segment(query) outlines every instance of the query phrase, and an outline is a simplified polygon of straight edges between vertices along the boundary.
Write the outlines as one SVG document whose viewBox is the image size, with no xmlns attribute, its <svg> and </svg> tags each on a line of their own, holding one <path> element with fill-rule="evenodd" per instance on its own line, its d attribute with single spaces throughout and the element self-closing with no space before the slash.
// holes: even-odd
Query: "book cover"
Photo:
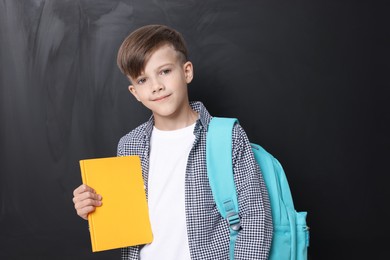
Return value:
<svg viewBox="0 0 390 260">
<path fill-rule="evenodd" d="M 83 183 L 93 188 L 96 192 L 102 196 L 102 206 L 96 207 L 95 211 L 89 214 L 88 218 L 92 249 L 93 252 L 151 243 L 153 238 L 149 217 L 148 209 L 142 174 L 141 162 L 139 156 L 124 156 L 120 157 L 114 157 L 90 159 L 80 160 L 80 166 L 82 179 Z"/>
</svg>

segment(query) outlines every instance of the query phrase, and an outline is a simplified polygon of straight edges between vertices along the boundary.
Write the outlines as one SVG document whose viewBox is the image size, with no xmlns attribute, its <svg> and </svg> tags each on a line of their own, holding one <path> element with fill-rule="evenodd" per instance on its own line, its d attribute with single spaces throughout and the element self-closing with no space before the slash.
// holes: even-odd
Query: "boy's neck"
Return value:
<svg viewBox="0 0 390 260">
<path fill-rule="evenodd" d="M 198 118 L 198 113 L 189 107 L 189 109 L 177 116 L 166 117 L 154 116 L 154 126 L 158 129 L 164 131 L 169 131 L 181 129 L 191 125 L 195 123 Z"/>
</svg>

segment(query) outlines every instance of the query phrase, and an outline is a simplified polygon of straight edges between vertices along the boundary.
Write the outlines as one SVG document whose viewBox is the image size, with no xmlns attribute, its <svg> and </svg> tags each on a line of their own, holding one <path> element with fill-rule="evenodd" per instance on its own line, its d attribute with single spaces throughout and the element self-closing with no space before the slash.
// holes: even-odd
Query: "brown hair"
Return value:
<svg viewBox="0 0 390 260">
<path fill-rule="evenodd" d="M 179 53 L 183 63 L 187 61 L 188 57 L 188 51 L 184 39 L 180 33 L 173 29 L 163 25 L 146 25 L 132 32 L 123 42 L 119 49 L 117 59 L 117 64 L 122 73 L 133 78 L 138 77 L 144 69 L 147 61 L 150 57 L 157 49 L 166 44 L 169 44 Z"/>
</svg>

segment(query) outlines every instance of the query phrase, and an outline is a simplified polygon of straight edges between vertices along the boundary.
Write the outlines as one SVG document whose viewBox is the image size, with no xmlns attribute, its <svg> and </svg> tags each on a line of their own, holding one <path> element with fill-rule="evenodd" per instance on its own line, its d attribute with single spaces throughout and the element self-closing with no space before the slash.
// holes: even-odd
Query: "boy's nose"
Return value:
<svg viewBox="0 0 390 260">
<path fill-rule="evenodd" d="M 160 82 L 159 81 L 155 81 L 154 83 L 153 81 L 152 89 L 153 93 L 158 92 L 164 89 L 164 85 Z"/>
</svg>

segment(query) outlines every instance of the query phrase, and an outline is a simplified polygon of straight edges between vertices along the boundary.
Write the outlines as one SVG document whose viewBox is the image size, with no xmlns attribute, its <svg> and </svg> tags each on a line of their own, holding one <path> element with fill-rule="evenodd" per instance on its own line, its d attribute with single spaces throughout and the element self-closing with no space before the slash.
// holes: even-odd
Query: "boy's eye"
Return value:
<svg viewBox="0 0 390 260">
<path fill-rule="evenodd" d="M 140 85 L 146 82 L 146 78 L 142 78 L 138 80 L 137 79 L 137 84 Z"/>
<path fill-rule="evenodd" d="M 163 75 L 169 74 L 171 71 L 171 69 L 165 69 L 161 71 L 160 74 Z"/>
</svg>

